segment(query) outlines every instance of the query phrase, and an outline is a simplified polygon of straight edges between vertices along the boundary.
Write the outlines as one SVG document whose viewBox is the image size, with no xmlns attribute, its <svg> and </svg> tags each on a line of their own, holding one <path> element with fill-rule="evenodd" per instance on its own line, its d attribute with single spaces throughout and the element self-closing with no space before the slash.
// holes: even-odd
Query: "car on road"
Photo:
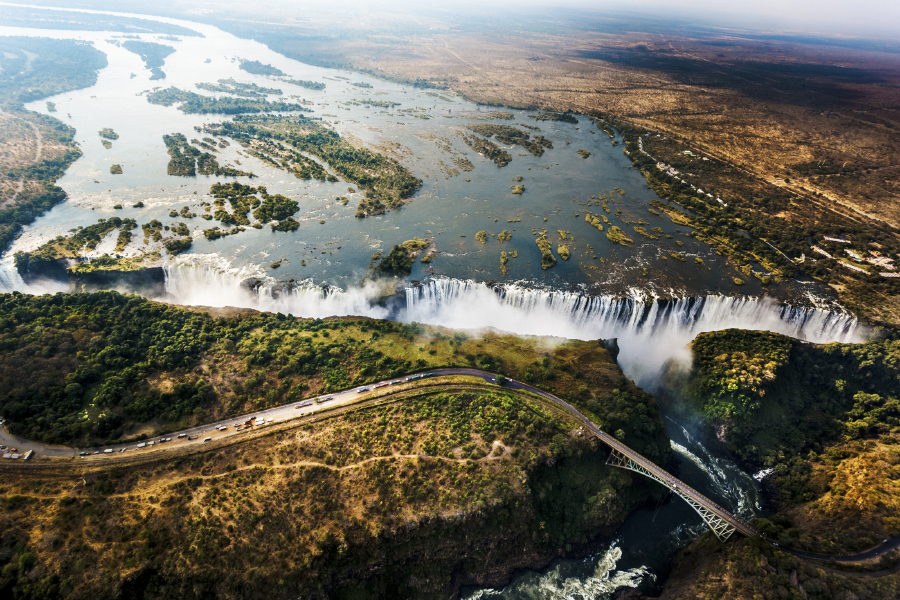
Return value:
<svg viewBox="0 0 900 600">
<path fill-rule="evenodd" d="M 126 448 L 122 448 L 118 451 L 121 453 L 126 451 Z"/>
<path fill-rule="evenodd" d="M 208 437 L 204 438 L 203 442 L 207 442 L 212 441 L 212 437 Z"/>
<path fill-rule="evenodd" d="M 187 434 L 183 433 L 177 436 L 178 439 L 182 439 L 187 437 Z"/>
<path fill-rule="evenodd" d="M 362 387 L 357 390 L 357 393 L 361 393 L 370 391 L 368 387 Z"/>
<path fill-rule="evenodd" d="M 145 448 L 147 444 L 145 443 L 138 443 L 137 446 L 138 449 Z"/>
</svg>

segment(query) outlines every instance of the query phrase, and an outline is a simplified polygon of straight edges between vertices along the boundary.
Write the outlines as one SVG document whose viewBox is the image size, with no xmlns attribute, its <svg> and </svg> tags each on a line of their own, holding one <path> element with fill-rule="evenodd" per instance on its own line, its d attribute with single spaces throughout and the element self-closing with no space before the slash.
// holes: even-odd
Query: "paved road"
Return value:
<svg viewBox="0 0 900 600">
<path fill-rule="evenodd" d="M 0 427 L 0 445 L 15 447 L 23 454 L 29 450 L 44 456 L 61 458 L 76 457 L 83 451 L 89 454 L 80 460 L 96 461 L 120 456 L 123 449 L 130 454 L 158 452 L 165 449 L 182 448 L 190 444 L 201 445 L 206 437 L 217 439 L 237 435 L 235 424 L 262 418 L 270 423 L 275 423 L 344 405 L 366 398 L 369 394 L 361 389 L 375 390 L 410 381 L 410 377 L 399 377 L 315 398 L 312 405 L 301 407 L 299 402 L 281 406 L 157 437 L 153 446 L 137 449 L 136 442 L 85 449 L 48 445 L 11 436 L 4 427 Z M 678 490 L 720 517 L 746 536 L 759 535 L 750 525 L 738 518 L 610 435 L 602 431 L 577 409 L 562 399 L 535 387 L 515 380 L 507 379 L 505 387 L 533 393 L 555 404 L 578 419 L 590 433 L 612 448 L 626 456 L 672 486 L 678 486 Z M 783 547 L 781 549 L 803 558 L 844 562 L 859 562 L 876 558 L 900 547 L 899 535 L 866 552 L 854 555 L 839 555 L 819 554 Z M 466 375 L 478 377 L 489 383 L 496 383 L 494 374 L 475 369 L 459 368 L 443 368 L 432 371 L 430 375 Z M 160 444 L 159 439 L 172 439 Z M 112 449 L 113 453 L 104 453 L 105 449 Z M 222 426 L 228 427 L 223 431 L 217 430 Z M 181 433 L 187 437 L 178 438 Z"/>
<path fill-rule="evenodd" d="M 138 448 L 136 442 L 85 449 L 46 445 L 10 436 L 4 429 L 0 434 L 0 444 L 16 447 L 21 454 L 33 449 L 37 455 L 59 458 L 78 457 L 82 460 L 102 460 L 118 456 L 125 452 L 149 453 L 167 448 L 180 448 L 192 444 L 203 444 L 205 439 L 219 439 L 238 434 L 237 427 L 248 420 L 264 419 L 268 425 L 325 409 L 350 403 L 365 396 L 367 390 L 373 390 L 411 381 L 411 377 L 399 377 L 333 394 L 320 396 L 309 406 L 301 407 L 297 402 L 181 431 L 166 434 L 147 441 L 147 447 Z M 578 419 L 588 431 L 607 445 L 623 454 L 668 484 L 718 516 L 746 535 L 753 536 L 758 534 L 749 525 L 613 437 L 597 428 L 586 416 L 564 400 L 528 384 L 507 379 L 506 387 L 530 392 L 552 402 Z M 495 375 L 484 371 L 464 368 L 444 368 L 432 370 L 431 375 L 468 375 L 478 377 L 489 383 L 495 383 Z"/>
<path fill-rule="evenodd" d="M 312 405 L 298 408 L 301 403 L 309 402 L 311 398 L 241 416 L 232 417 L 193 428 L 160 435 L 140 442 L 150 444 L 142 448 L 137 448 L 138 441 L 124 444 L 111 444 L 93 448 L 78 448 L 48 445 L 18 437 L 9 434 L 5 427 L 0 428 L 0 444 L 17 449 L 21 455 L 32 449 L 39 456 L 54 458 L 68 458 L 77 457 L 83 460 L 100 460 L 120 456 L 123 451 L 129 453 L 147 453 L 170 448 L 182 448 L 188 445 L 202 444 L 205 438 L 219 439 L 237 434 L 236 426 L 252 419 L 263 418 L 269 425 L 349 403 L 366 396 L 358 392 L 359 387 L 332 394 L 325 394 L 314 399 Z M 374 385 L 391 382 L 403 382 L 407 377 L 401 377 L 361 387 L 372 389 Z M 86 456 L 80 458 L 80 452 L 85 452 Z M 220 431 L 218 427 L 227 427 Z M 251 428 L 258 429 L 258 425 Z M 166 442 L 160 440 L 171 440 Z"/>
</svg>

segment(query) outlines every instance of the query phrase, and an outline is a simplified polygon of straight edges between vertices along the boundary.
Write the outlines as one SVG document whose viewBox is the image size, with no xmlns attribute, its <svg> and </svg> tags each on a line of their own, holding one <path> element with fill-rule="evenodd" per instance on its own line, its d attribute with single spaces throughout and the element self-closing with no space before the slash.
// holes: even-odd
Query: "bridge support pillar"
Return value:
<svg viewBox="0 0 900 600">
<path fill-rule="evenodd" d="M 734 533 L 735 528 L 705 506 L 683 492 L 677 485 L 674 479 L 664 479 L 653 473 L 620 452 L 613 447 L 606 464 L 612 466 L 633 471 L 654 480 L 668 488 L 683 499 L 696 511 L 723 543 Z"/>
</svg>

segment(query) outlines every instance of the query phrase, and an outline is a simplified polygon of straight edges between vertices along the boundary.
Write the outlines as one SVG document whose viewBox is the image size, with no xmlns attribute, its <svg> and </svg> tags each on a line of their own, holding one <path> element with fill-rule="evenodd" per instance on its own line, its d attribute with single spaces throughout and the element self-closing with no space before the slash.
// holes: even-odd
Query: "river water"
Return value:
<svg viewBox="0 0 900 600">
<path fill-rule="evenodd" d="M 862 336 L 855 318 L 821 299 L 811 281 L 781 288 L 781 293 L 803 302 L 793 308 L 763 298 L 753 279 L 734 297 L 733 271 L 710 247 L 684 235 L 689 230 L 647 210 L 655 196 L 613 141 L 583 116 L 576 124 L 531 119 L 530 112 L 511 110 L 512 120 L 497 118 L 493 109 L 476 106 L 450 94 L 407 87 L 348 72 L 318 68 L 286 58 L 253 41 L 239 39 L 216 28 L 192 22 L 145 17 L 193 29 L 203 36 L 177 39 L 143 33 L 138 37 L 175 47 L 163 66 L 167 78 L 154 81 L 138 56 L 121 47 L 122 33 L 0 27 L 0 34 L 88 40 L 109 57 L 96 85 L 30 104 L 28 109 L 47 113 L 46 100 L 56 103 L 56 116 L 77 129 L 76 139 L 84 153 L 59 182 L 69 199 L 32 223 L 0 260 L 0 292 L 15 289 L 36 293 L 66 289 L 64 283 L 45 281 L 25 285 L 13 266 L 13 252 L 33 250 L 53 237 L 112 216 L 171 224 L 184 220 L 192 230 L 193 248 L 188 253 L 159 261 L 166 274 L 166 300 L 184 304 L 244 306 L 305 316 L 367 315 L 471 329 L 493 327 L 519 333 L 590 339 L 619 337 L 620 363 L 628 376 L 646 386 L 654 385 L 665 361 L 686 359 L 686 345 L 698 332 L 733 327 L 767 329 L 818 342 L 858 340 Z M 195 84 L 229 78 L 284 90 L 269 100 L 303 101 L 319 117 L 351 141 L 393 155 L 424 182 L 421 191 L 402 209 L 360 220 L 353 215 L 361 194 L 348 192 L 347 182 L 303 181 L 245 154 L 235 142 L 215 156 L 219 162 L 256 173 L 258 179 L 237 179 L 291 197 L 301 205 L 299 230 L 285 233 L 254 229 L 209 242 L 200 231 L 217 223 L 169 218 L 169 212 L 187 206 L 199 214 L 213 182 L 232 180 L 210 176 L 180 177 L 166 175 L 167 154 L 161 136 L 176 133 L 198 138 L 195 127 L 229 119 L 220 115 L 185 115 L 175 108 L 150 105 L 142 93 L 159 86 L 197 91 Z M 658 506 L 640 509 L 619 529 L 612 544 L 586 559 L 559 561 L 543 572 L 520 574 L 505 590 L 467 590 L 468 598 L 605 598 L 619 587 L 652 586 L 675 552 L 705 529 L 698 515 L 682 501 L 672 498 Z M 728 460 L 708 452 L 697 433 L 666 420 L 682 479 L 744 518 L 761 511 L 757 483 Z M 475 122 L 537 127 L 555 146 L 537 158 L 518 146 L 506 149 L 514 159 L 502 169 L 470 150 L 461 140 L 464 125 Z M 418 262 L 391 302 L 380 301 L 384 288 L 362 283 L 371 255 L 416 236 L 433 240 L 439 253 L 429 266 Z M 531 228 L 547 229 L 555 253 L 564 232 L 573 257 L 544 272 Z M 326 83 L 319 92 L 239 70 L 241 59 L 273 65 L 292 78 Z M 607 217 L 636 241 L 631 247 L 616 246 L 584 220 L 585 210 Z M 641 221 L 662 231 L 659 240 L 645 240 L 623 221 Z M 499 268 L 500 250 L 517 251 L 504 277 Z M 86 258 L 114 251 L 115 231 Z M 97 132 L 108 126 L 120 135 L 105 149 Z M 124 252 L 135 256 L 159 246 L 137 241 Z M 396 102 L 392 109 L 366 108 L 359 100 Z M 454 158 L 471 160 L 472 171 L 454 172 Z M 609 214 L 596 204 L 597 194 L 612 198 Z M 510 188 L 521 175 L 526 193 L 513 196 Z M 502 245 L 492 236 L 509 229 L 513 238 Z M 250 276 L 263 283 L 253 291 L 240 284 Z M 123 175 L 110 175 L 111 164 L 122 164 Z M 485 245 L 474 238 L 481 229 L 489 234 Z M 283 264 L 276 272 L 268 266 L 278 259 Z M 673 260 L 672 252 L 681 253 L 688 261 Z M 346 207 L 335 198 L 349 196 Z"/>
<path fill-rule="evenodd" d="M 735 292 L 734 271 L 708 246 L 684 235 L 690 230 L 648 210 L 650 200 L 657 198 L 614 141 L 583 116 L 577 124 L 532 119 L 534 112 L 502 109 L 513 119 L 492 118 L 496 109 L 477 106 L 449 93 L 412 88 L 348 72 L 312 67 L 279 55 L 258 42 L 242 40 L 211 26 L 167 19 L 171 23 L 194 29 L 203 35 L 178 38 L 144 33 L 138 37 L 176 48 L 164 61 L 165 80 L 152 80 L 140 57 L 120 46 L 122 33 L 62 31 L 0 27 L 0 35 L 51 36 L 89 41 L 106 54 L 109 62 L 94 86 L 47 99 L 56 104 L 56 116 L 77 129 L 76 139 L 84 153 L 59 182 L 70 198 L 26 229 L 11 251 L 30 250 L 74 227 L 114 216 L 136 218 L 140 224 L 157 218 L 168 226 L 182 220 L 191 228 L 194 245 L 185 260 L 253 272 L 278 279 L 351 287 L 360 283 L 373 253 L 416 236 L 434 241 L 438 254 L 430 265 L 415 263 L 410 280 L 422 280 L 433 274 L 476 281 L 516 281 L 524 285 L 620 291 L 633 287 L 686 294 Z M 218 149 L 217 160 L 257 174 L 258 179 L 236 178 L 297 200 L 301 227 L 293 232 L 273 232 L 267 227 L 208 242 L 201 230 L 218 224 L 198 219 L 171 219 L 168 212 L 187 206 L 199 214 L 213 182 L 233 179 L 213 176 L 182 177 L 166 175 L 168 157 L 161 136 L 180 132 L 189 139 L 202 137 L 194 128 L 231 118 L 223 115 L 187 115 L 171 107 L 150 104 L 142 93 L 155 88 L 172 86 L 205 94 L 196 84 L 230 78 L 283 91 L 269 100 L 304 101 L 312 113 L 348 139 L 394 156 L 425 183 L 405 208 L 361 220 L 354 216 L 361 193 L 348 193 L 347 182 L 304 181 L 245 154 L 237 144 Z M 537 158 L 520 146 L 506 148 L 513 160 L 503 169 L 472 151 L 460 137 L 473 122 L 509 125 L 550 139 L 555 147 Z M 290 78 L 325 83 L 325 90 L 312 90 L 240 70 L 240 60 L 256 60 L 283 70 Z M 531 229 L 547 230 L 554 252 L 561 241 L 571 250 L 571 258 L 544 272 Z M 585 220 L 585 210 L 610 219 L 635 241 L 631 247 L 614 244 Z M 120 137 L 105 150 L 97 131 L 110 126 Z M 159 243 L 134 241 L 125 254 L 161 249 Z M 655 227 L 658 240 L 648 240 L 632 230 L 641 220 L 648 231 Z M 114 251 L 115 231 L 89 256 Z M 516 252 L 504 277 L 499 264 L 501 250 Z M 453 160 L 465 158 L 472 162 L 472 172 L 458 171 Z M 761 292 L 754 277 L 738 291 L 754 294 Z M 515 196 L 510 188 L 521 175 L 526 193 Z M 359 101 L 398 103 L 393 108 L 368 107 Z M 47 113 L 46 100 L 28 104 L 30 110 Z M 509 229 L 513 239 L 501 244 L 493 235 Z M 599 205 L 598 194 L 610 198 L 608 214 Z M 483 229 L 489 236 L 483 245 L 474 236 Z M 110 175 L 112 164 L 122 165 L 122 175 Z M 336 200 L 340 195 L 351 198 L 346 207 Z M 268 266 L 276 260 L 283 260 L 277 272 Z M 687 262 L 671 258 L 673 251 L 681 254 Z M 583 159 L 576 150 L 587 150 L 591 155 Z M 146 208 L 131 208 L 139 200 Z"/>
</svg>

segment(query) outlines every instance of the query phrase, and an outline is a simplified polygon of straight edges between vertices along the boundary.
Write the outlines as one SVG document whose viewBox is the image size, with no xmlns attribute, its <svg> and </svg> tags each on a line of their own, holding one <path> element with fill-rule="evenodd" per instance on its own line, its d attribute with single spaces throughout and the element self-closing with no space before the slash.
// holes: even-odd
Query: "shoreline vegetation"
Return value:
<svg viewBox="0 0 900 600">
<path fill-rule="evenodd" d="M 900 257 L 900 238 L 886 223 L 861 215 L 848 216 L 818 196 L 775 185 L 748 174 L 741 168 L 699 151 L 695 152 L 686 144 L 634 126 L 612 116 L 599 114 L 593 117 L 598 124 L 611 124 L 620 132 L 625 142 L 625 152 L 636 167 L 640 168 L 648 184 L 664 201 L 650 201 L 654 210 L 665 212 L 673 222 L 693 227 L 697 232 L 693 237 L 710 245 L 744 276 L 753 275 L 764 285 L 804 276 L 814 278 L 830 286 L 844 306 L 876 325 L 896 324 L 900 319 L 900 278 L 882 276 L 893 271 L 891 257 Z M 762 270 L 752 270 L 753 263 L 762 266 Z"/>
<path fill-rule="evenodd" d="M 96 82 L 98 72 L 107 65 L 106 55 L 90 45 L 70 40 L 54 40 L 46 38 L 6 37 L 0 39 L 0 92 L 6 100 L 0 111 L 0 134 L 5 142 L 12 139 L 28 140 L 37 148 L 36 131 L 44 151 L 36 162 L 34 149 L 22 155 L 9 155 L 0 161 L 0 182 L 4 191 L 0 208 L 0 249 L 5 250 L 25 225 L 32 223 L 36 218 L 66 198 L 66 193 L 54 184 L 81 154 L 74 140 L 74 129 L 53 117 L 25 110 L 23 104 L 62 93 L 91 86 Z"/>
</svg>

